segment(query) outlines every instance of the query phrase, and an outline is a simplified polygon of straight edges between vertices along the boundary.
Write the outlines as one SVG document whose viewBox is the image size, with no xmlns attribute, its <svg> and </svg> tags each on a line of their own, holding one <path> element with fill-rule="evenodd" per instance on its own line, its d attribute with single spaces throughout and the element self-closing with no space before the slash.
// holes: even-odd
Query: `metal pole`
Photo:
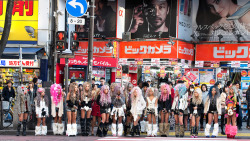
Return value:
<svg viewBox="0 0 250 141">
<path fill-rule="evenodd" d="M 68 92 L 68 68 L 69 70 L 68 62 L 68 58 L 65 58 L 65 91 L 67 96 Z"/>
<path fill-rule="evenodd" d="M 22 49 L 20 44 L 20 68 L 21 82 L 21 86 L 23 83 L 23 77 L 22 79 L 23 74 L 23 70 L 21 69 L 23 69 L 22 64 Z"/>
<path fill-rule="evenodd" d="M 88 39 L 89 37 L 88 44 L 88 81 L 91 85 L 92 83 L 91 84 L 92 77 L 93 61 L 93 44 L 94 28 L 94 12 L 95 4 L 95 0 L 91 0 L 90 3 L 90 27 L 89 27 L 90 29 Z"/>
</svg>

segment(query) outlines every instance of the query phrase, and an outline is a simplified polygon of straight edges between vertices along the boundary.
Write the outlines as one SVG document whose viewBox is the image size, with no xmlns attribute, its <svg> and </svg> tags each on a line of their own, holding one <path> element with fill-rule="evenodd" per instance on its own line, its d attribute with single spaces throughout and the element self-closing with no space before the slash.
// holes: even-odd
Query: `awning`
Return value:
<svg viewBox="0 0 250 141">
<path fill-rule="evenodd" d="M 22 48 L 22 54 L 35 54 L 43 48 Z M 12 48 L 6 47 L 4 50 L 3 54 L 20 54 L 20 48 Z"/>
</svg>

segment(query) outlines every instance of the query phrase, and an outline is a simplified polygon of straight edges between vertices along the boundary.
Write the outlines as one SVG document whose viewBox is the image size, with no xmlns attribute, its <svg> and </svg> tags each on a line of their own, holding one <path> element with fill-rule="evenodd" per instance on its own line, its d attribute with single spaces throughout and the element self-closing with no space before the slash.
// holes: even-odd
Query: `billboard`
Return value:
<svg viewBox="0 0 250 141">
<path fill-rule="evenodd" d="M 34 44 L 37 42 L 38 24 L 38 5 L 39 1 L 37 0 L 16 0 L 14 3 L 14 5 L 12 15 L 12 20 L 10 32 L 8 40 L 10 41 L 7 43 L 13 43 L 23 41 L 23 43 L 27 44 L 31 43 Z M 0 0 L 0 27 L 4 28 L 5 18 L 6 12 L 7 0 Z M 32 28 L 34 29 L 34 36 L 32 37 L 26 32 L 25 27 Z M 0 39 L 2 36 L 3 35 L 0 35 Z"/>
<path fill-rule="evenodd" d="M 215 0 L 217 1 L 209 0 L 193 0 L 192 15 L 192 21 L 194 34 L 198 41 L 204 41 L 238 41 L 239 38 L 241 42 L 242 41 L 250 41 L 250 24 L 249 20 L 250 16 L 250 12 L 245 11 L 248 10 L 250 5 L 250 1 L 248 0 Z M 242 15 L 239 14 L 239 19 L 232 20 L 228 20 L 228 18 L 237 12 L 242 13 L 247 13 Z M 245 9 L 243 6 L 247 4 L 248 5 Z"/>
<path fill-rule="evenodd" d="M 116 37 L 116 16 L 117 6 L 117 2 L 113 0 L 95 0 L 95 14 L 94 31 L 94 36 L 95 38 L 112 37 Z M 76 25 L 76 30 L 77 32 L 81 32 L 83 34 L 80 34 L 82 38 L 88 38 L 89 26 L 89 22 L 90 18 L 88 18 L 85 16 L 81 17 L 85 19 L 85 25 Z"/>
<path fill-rule="evenodd" d="M 131 32 L 131 37 L 132 39 L 137 38 L 168 38 L 169 36 L 176 37 L 176 20 L 177 4 L 177 0 L 126 0 L 126 4 L 125 9 L 126 10 L 125 17 L 125 31 L 127 32 Z"/>
</svg>

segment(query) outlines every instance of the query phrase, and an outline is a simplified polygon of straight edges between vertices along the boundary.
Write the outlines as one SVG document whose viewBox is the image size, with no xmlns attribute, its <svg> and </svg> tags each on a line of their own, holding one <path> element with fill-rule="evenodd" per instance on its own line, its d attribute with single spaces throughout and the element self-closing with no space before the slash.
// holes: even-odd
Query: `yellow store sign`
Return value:
<svg viewBox="0 0 250 141">
<path fill-rule="evenodd" d="M 23 41 L 23 43 L 33 43 L 37 41 L 37 36 L 38 30 L 37 32 L 38 26 L 38 0 L 15 0 L 12 15 L 12 20 L 10 33 L 9 38 L 10 43 L 16 43 L 12 41 L 19 41 L 17 42 Z M 4 28 L 5 18 L 7 2 L 7 0 L 0 0 L 0 28 Z M 0 39 L 1 37 L 3 35 L 0 35 Z"/>
</svg>

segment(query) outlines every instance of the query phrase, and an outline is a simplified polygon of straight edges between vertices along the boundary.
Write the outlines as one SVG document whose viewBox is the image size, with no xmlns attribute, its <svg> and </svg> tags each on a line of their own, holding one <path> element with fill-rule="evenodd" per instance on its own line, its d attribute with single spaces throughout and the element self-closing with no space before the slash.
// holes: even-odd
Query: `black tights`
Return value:
<svg viewBox="0 0 250 141">
<path fill-rule="evenodd" d="M 248 109 L 248 115 L 247 126 L 250 126 L 250 109 Z M 250 105 L 247 106 L 250 107 Z"/>
<path fill-rule="evenodd" d="M 222 114 L 221 117 L 221 129 L 223 129 L 225 125 L 225 114 Z"/>
</svg>

